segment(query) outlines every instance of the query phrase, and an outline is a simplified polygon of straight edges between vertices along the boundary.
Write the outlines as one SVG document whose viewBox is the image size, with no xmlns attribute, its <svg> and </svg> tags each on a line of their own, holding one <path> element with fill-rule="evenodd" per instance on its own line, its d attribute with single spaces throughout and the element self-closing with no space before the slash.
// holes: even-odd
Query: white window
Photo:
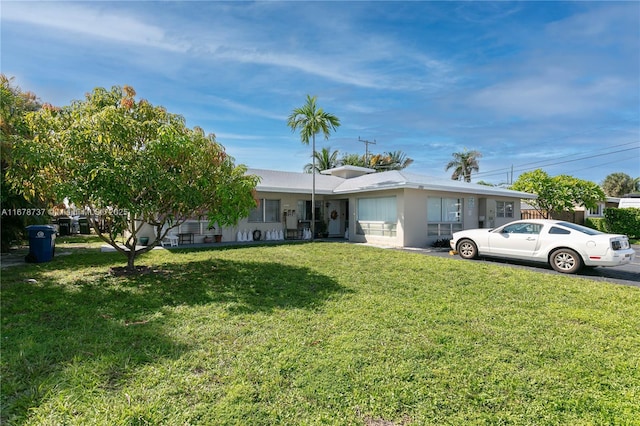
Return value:
<svg viewBox="0 0 640 426">
<path fill-rule="evenodd" d="M 263 222 L 267 223 L 272 222 L 280 222 L 280 200 L 260 199 L 257 206 L 249 213 L 248 222 Z"/>
<path fill-rule="evenodd" d="M 462 199 L 431 197 L 427 198 L 427 221 L 430 223 L 449 222 L 461 222 L 462 212 Z"/>
<path fill-rule="evenodd" d="M 397 203 L 395 195 L 390 197 L 362 198 L 357 200 L 357 216 L 358 220 L 357 233 L 363 235 L 396 236 L 397 218 Z"/>
<path fill-rule="evenodd" d="M 453 198 L 428 197 L 427 202 L 427 236 L 450 236 L 455 232 L 462 230 L 462 199 Z"/>
<path fill-rule="evenodd" d="M 604 216 L 604 204 L 599 204 L 595 207 L 597 208 L 590 208 L 588 211 L 588 216 L 593 216 L 600 217 Z"/>
<path fill-rule="evenodd" d="M 309 221 L 312 219 L 311 200 L 298 200 L 297 205 L 298 205 L 297 216 L 299 220 L 305 221 Z M 315 200 L 315 205 L 316 203 L 315 210 L 315 215 L 316 221 L 320 220 L 320 216 L 321 212 L 320 209 L 322 201 Z"/>
<path fill-rule="evenodd" d="M 497 211 L 496 216 L 502 218 L 513 218 L 514 216 L 514 202 L 512 201 L 497 201 Z"/>
</svg>

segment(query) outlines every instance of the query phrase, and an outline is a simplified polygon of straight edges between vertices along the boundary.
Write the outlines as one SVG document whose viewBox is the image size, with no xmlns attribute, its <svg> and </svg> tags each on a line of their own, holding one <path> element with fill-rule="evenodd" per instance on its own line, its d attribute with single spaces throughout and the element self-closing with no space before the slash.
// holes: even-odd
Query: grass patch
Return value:
<svg viewBox="0 0 640 426">
<path fill-rule="evenodd" d="M 13 267 L 2 271 L 2 423 L 15 425 L 66 424 L 126 425 L 159 424 L 343 425 L 504 424 L 640 424 L 640 292 L 637 288 L 594 282 L 576 278 L 347 244 L 312 243 L 213 250 L 153 251 L 142 256 L 138 263 L 154 267 L 153 273 L 130 277 L 111 276 L 108 269 L 124 263 L 121 254 L 89 252 L 57 257 L 50 263 Z"/>
</svg>

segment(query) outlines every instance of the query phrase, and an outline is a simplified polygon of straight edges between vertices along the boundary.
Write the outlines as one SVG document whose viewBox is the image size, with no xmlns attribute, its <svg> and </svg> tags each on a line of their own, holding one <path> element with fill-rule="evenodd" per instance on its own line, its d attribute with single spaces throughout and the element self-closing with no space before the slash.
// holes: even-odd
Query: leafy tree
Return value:
<svg viewBox="0 0 640 426">
<path fill-rule="evenodd" d="M 314 153 L 315 157 L 315 161 L 312 163 L 308 163 L 304 168 L 304 173 L 318 173 L 322 171 L 334 168 L 340 165 L 338 158 L 338 149 L 331 152 L 329 147 L 325 147 L 319 152 L 317 151 Z"/>
<path fill-rule="evenodd" d="M 6 178 L 8 167 L 14 155 L 13 148 L 16 143 L 28 143 L 32 136 L 27 124 L 26 117 L 27 113 L 40 109 L 41 105 L 34 93 L 24 92 L 18 87 L 13 85 L 13 78 L 0 74 L 1 91 L 0 96 L 0 145 L 1 149 L 0 160 L 1 169 L 0 176 L 1 181 L 0 200 L 2 215 L 0 235 L 1 239 L 1 252 L 7 252 L 14 241 L 19 241 L 24 234 L 24 230 L 27 225 L 46 221 L 46 216 L 37 217 L 31 214 L 21 214 L 27 212 L 43 212 L 45 205 L 42 200 L 27 201 L 18 191 L 13 190 Z"/>
<path fill-rule="evenodd" d="M 317 97 L 308 95 L 305 105 L 294 109 L 291 113 L 288 118 L 287 124 L 293 132 L 299 129 L 302 143 L 308 145 L 311 138 L 312 144 L 312 169 L 315 173 L 312 173 L 312 235 L 315 235 L 315 183 L 316 157 L 315 140 L 316 134 L 322 133 L 327 140 L 330 134 L 331 130 L 335 131 L 340 125 L 340 120 L 334 115 L 324 111 L 322 108 L 317 107 L 316 102 Z"/>
<path fill-rule="evenodd" d="M 364 155 L 352 154 L 344 154 L 340 160 L 340 165 L 348 165 L 371 168 L 378 172 L 382 172 L 392 170 L 400 170 L 407 167 L 413 163 L 413 159 L 406 156 L 406 154 L 401 151 L 394 151 L 381 154 L 375 154 L 370 157 L 368 164 L 365 160 Z"/>
<path fill-rule="evenodd" d="M 258 177 L 246 175 L 246 167 L 234 165 L 234 161 L 216 141 L 214 135 L 205 136 L 201 128 L 187 129 L 184 118 L 143 100 L 136 101 L 134 88 L 125 86 L 110 89 L 96 88 L 86 98 L 61 109 L 45 108 L 28 116 L 29 127 L 34 134 L 33 142 L 15 144 L 16 156 L 22 159 L 10 169 L 13 188 L 20 189 L 29 197 L 40 195 L 54 199 L 66 197 L 78 206 L 84 207 L 91 225 L 102 239 L 127 257 L 127 269 L 133 270 L 136 256 L 150 250 L 162 240 L 170 230 L 191 217 L 208 217 L 211 223 L 232 223 L 247 215 L 255 205 L 253 193 Z M 138 247 L 138 234 L 142 221 L 154 226 L 155 238 L 147 247 Z M 110 222 L 108 229 L 100 229 L 96 219 L 100 215 Z M 124 240 L 122 246 L 117 240 L 121 235 Z"/>
<path fill-rule="evenodd" d="M 606 176 L 601 186 L 607 196 L 614 197 L 620 197 L 633 192 L 636 188 L 636 182 L 632 177 L 624 173 L 613 173 Z"/>
<path fill-rule="evenodd" d="M 592 182 L 583 180 L 567 175 L 560 175 L 551 177 L 541 169 L 521 174 L 510 189 L 536 194 L 538 199 L 528 201 L 543 217 L 548 218 L 555 212 L 574 211 L 576 206 L 582 205 L 588 208 L 595 208 L 599 202 L 605 200 L 605 195 L 600 186 Z"/>
<path fill-rule="evenodd" d="M 463 152 L 457 152 L 452 154 L 454 158 L 445 167 L 445 172 L 453 168 L 454 170 L 451 179 L 454 180 L 463 180 L 466 182 L 471 182 L 471 173 L 479 171 L 479 164 L 478 159 L 483 156 L 480 152 L 475 150 L 469 151 L 465 148 Z"/>
<path fill-rule="evenodd" d="M 364 158 L 364 155 L 352 154 L 343 154 L 343 155 L 340 160 L 339 159 L 341 165 L 348 165 L 362 167 L 367 167 L 367 165 Z"/>
</svg>

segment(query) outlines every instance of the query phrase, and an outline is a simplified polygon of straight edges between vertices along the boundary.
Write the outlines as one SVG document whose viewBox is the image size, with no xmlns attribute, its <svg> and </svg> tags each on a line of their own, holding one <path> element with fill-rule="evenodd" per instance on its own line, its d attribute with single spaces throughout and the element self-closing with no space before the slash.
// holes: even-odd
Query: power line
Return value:
<svg viewBox="0 0 640 426">
<path fill-rule="evenodd" d="M 608 162 L 603 163 L 599 163 L 598 166 L 603 166 L 611 164 L 619 164 L 623 163 L 627 161 L 631 161 L 635 160 L 636 162 L 640 161 L 638 159 L 628 158 L 620 160 L 621 159 L 619 159 Z M 592 169 L 592 167 L 584 167 L 586 168 L 575 169 L 564 173 L 568 174 L 574 173 L 586 170 Z"/>
<path fill-rule="evenodd" d="M 535 162 L 527 163 L 517 166 L 517 169 L 511 169 L 512 172 L 521 172 L 538 168 L 547 167 L 563 164 L 594 158 L 596 158 L 614 154 L 624 152 L 640 149 L 640 146 L 637 146 L 629 148 L 623 149 L 604 153 L 586 156 L 574 159 L 561 161 L 552 163 L 546 163 L 550 160 L 544 160 Z M 497 169 L 492 171 L 475 173 L 475 177 L 484 177 L 501 175 L 510 170 L 510 168 L 504 168 L 502 169 Z M 536 167 L 523 167 L 531 165 L 540 164 L 541 163 L 545 163 L 547 164 L 542 164 Z M 631 143 L 627 143 L 625 144 L 615 145 L 617 146 L 625 146 Z M 637 142 L 633 142 L 634 145 Z M 572 155 L 578 155 L 577 153 Z"/>
<path fill-rule="evenodd" d="M 507 167 L 499 169 L 492 170 L 485 172 L 479 172 L 474 175 L 485 175 L 489 174 L 493 175 L 495 173 L 502 173 L 514 168 L 513 164 L 511 167 Z M 596 152 L 608 149 L 624 146 L 630 145 L 634 145 L 639 142 L 631 142 L 620 144 L 614 145 L 609 147 L 596 150 L 590 152 Z M 539 160 L 533 162 L 525 163 L 515 166 L 516 167 L 521 168 L 526 166 L 538 164 L 547 162 L 552 160 Z M 583 154 L 585 153 L 577 153 L 573 154 L 569 154 L 565 155 L 565 158 Z M 608 155 L 608 153 L 605 153 L 601 155 Z M 579 161 L 577 159 L 573 161 Z"/>
</svg>

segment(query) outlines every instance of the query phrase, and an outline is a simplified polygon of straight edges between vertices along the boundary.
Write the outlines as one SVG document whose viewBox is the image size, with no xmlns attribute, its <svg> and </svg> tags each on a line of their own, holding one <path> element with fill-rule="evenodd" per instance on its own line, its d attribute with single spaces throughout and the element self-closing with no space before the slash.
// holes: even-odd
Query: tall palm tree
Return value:
<svg viewBox="0 0 640 426">
<path fill-rule="evenodd" d="M 316 159 L 315 140 L 315 135 L 321 132 L 327 140 L 331 130 L 335 131 L 340 125 L 340 121 L 335 115 L 331 114 L 316 106 L 316 96 L 307 95 L 306 103 L 302 107 L 296 108 L 292 111 L 288 119 L 287 123 L 293 132 L 300 128 L 300 135 L 302 143 L 308 146 L 310 138 L 312 141 L 312 156 L 313 162 L 312 169 L 314 172 L 312 174 L 312 236 L 315 235 L 315 172 L 316 168 L 315 163 Z"/>
<path fill-rule="evenodd" d="M 457 152 L 452 154 L 454 158 L 446 165 L 445 170 L 447 171 L 453 167 L 454 171 L 451 177 L 452 180 L 463 180 L 466 182 L 471 182 L 471 173 L 479 171 L 479 167 L 478 158 L 483 157 L 480 152 L 475 150 L 469 151 L 465 148 L 464 152 Z"/>
<path fill-rule="evenodd" d="M 319 172 L 337 167 L 339 164 L 338 155 L 339 153 L 337 149 L 330 153 L 330 147 L 323 147 L 320 152 L 315 152 L 315 156 L 316 164 L 308 163 L 304 168 L 304 173 L 313 173 L 311 172 L 319 173 Z"/>
</svg>

